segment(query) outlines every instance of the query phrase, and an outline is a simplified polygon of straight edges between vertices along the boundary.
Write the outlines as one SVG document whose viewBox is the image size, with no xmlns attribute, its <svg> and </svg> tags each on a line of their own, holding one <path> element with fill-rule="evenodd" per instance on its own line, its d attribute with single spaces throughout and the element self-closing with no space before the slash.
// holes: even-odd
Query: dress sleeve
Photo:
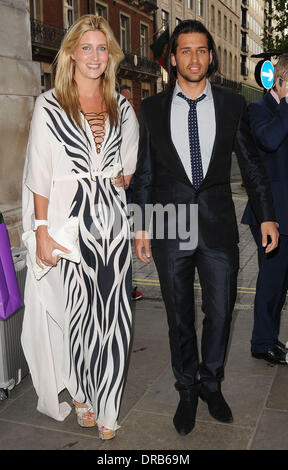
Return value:
<svg viewBox="0 0 288 470">
<path fill-rule="evenodd" d="M 131 105 L 127 101 L 127 105 L 122 112 L 122 126 L 121 124 L 122 141 L 120 149 L 121 159 L 123 167 L 123 171 L 124 175 L 134 174 L 136 167 L 138 149 L 139 131 L 139 126 L 137 118 L 135 113 Z"/>
<path fill-rule="evenodd" d="M 28 143 L 26 156 L 26 160 L 24 179 L 24 183 L 32 192 L 43 196 L 49 199 L 52 179 L 52 159 L 51 144 L 48 131 L 48 116 L 44 107 L 44 99 L 41 94 L 36 101 L 32 118 Z"/>
</svg>

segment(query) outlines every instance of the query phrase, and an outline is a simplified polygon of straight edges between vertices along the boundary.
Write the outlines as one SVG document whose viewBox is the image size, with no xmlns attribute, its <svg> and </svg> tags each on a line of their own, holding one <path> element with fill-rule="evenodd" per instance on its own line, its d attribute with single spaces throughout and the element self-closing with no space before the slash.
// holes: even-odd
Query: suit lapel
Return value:
<svg viewBox="0 0 288 470">
<path fill-rule="evenodd" d="M 173 89 L 163 94 L 163 116 L 166 116 L 165 129 L 165 133 L 168 137 L 169 152 L 167 152 L 167 158 L 169 158 L 169 166 L 173 168 L 180 178 L 187 184 L 194 186 L 188 177 L 179 155 L 172 140 L 171 133 L 171 108 L 173 93 Z M 221 93 L 221 89 L 211 84 L 214 103 L 215 113 L 216 130 L 214 143 L 210 161 L 209 164 L 208 169 L 202 184 L 204 184 L 206 179 L 210 172 L 217 153 L 217 144 L 219 141 L 219 137 L 223 131 L 223 124 L 224 120 L 220 117 L 224 115 L 223 106 L 223 94 Z"/>
<path fill-rule="evenodd" d="M 171 131 L 171 109 L 173 93 L 174 89 L 170 89 L 167 93 L 163 94 L 164 99 L 163 100 L 163 116 L 165 116 L 165 133 L 168 137 L 168 142 L 169 150 L 167 153 L 167 158 L 169 158 L 169 166 L 174 169 L 174 170 L 182 181 L 183 179 L 185 183 L 192 185 L 191 181 L 188 177 L 180 157 L 176 149 L 172 140 Z"/>
<path fill-rule="evenodd" d="M 268 108 L 269 108 L 274 112 L 277 107 L 278 107 L 278 103 L 277 102 L 270 92 L 266 92 L 264 96 L 264 101 Z"/>
<path fill-rule="evenodd" d="M 220 134 L 221 136 L 223 119 L 221 119 L 221 115 L 223 116 L 222 111 L 223 113 L 223 96 L 220 89 L 211 84 L 212 93 L 213 97 L 215 113 L 215 121 L 216 127 L 215 138 L 211 156 L 207 172 L 204 179 L 205 182 L 205 180 L 209 174 L 213 165 L 214 160 L 217 153 L 216 151 L 217 147 L 217 144 L 219 140 L 219 136 Z"/>
</svg>

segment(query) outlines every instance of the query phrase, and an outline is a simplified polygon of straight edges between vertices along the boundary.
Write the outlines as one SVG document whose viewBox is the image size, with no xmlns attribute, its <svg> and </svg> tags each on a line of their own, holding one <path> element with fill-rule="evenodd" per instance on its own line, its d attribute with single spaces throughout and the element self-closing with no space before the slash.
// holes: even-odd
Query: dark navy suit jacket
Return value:
<svg viewBox="0 0 288 470">
<path fill-rule="evenodd" d="M 146 204 L 174 204 L 175 206 L 184 204 L 188 209 L 191 204 L 198 204 L 198 212 L 199 232 L 207 246 L 211 248 L 217 248 L 233 246 L 238 242 L 238 232 L 237 223 L 230 185 L 231 155 L 234 148 L 237 155 L 239 164 L 246 189 L 257 217 L 261 222 L 275 220 L 272 197 L 267 177 L 251 135 L 249 125 L 245 100 L 242 96 L 212 85 L 216 123 L 216 134 L 211 159 L 207 173 L 200 187 L 196 190 L 187 175 L 171 138 L 170 119 L 173 89 L 164 92 L 146 99 L 142 103 L 140 117 L 140 135 L 137 168 L 134 177 L 133 200 L 141 209 L 144 215 Z M 164 240 L 159 240 L 153 235 L 152 244 L 165 244 L 167 240 L 164 234 Z M 190 231 L 191 223 L 188 212 L 187 219 L 187 231 Z M 145 229 L 145 219 L 140 229 Z M 169 225 L 166 218 L 163 226 Z M 173 239 L 169 243 L 174 244 Z"/>
<path fill-rule="evenodd" d="M 249 105 L 248 110 L 249 120 L 253 137 L 270 182 L 276 215 L 276 219 L 279 224 L 279 231 L 281 234 L 288 235 L 288 104 L 284 97 L 278 104 L 269 91 L 262 99 Z M 249 201 L 242 216 L 242 223 L 252 225 L 257 225 L 258 221 L 252 208 Z"/>
</svg>

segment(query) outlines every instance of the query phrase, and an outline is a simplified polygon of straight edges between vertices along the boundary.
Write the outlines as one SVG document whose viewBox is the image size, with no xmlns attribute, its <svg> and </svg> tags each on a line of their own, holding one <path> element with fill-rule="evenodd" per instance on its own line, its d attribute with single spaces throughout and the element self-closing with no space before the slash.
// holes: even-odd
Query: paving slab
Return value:
<svg viewBox="0 0 288 470">
<path fill-rule="evenodd" d="M 98 450 L 103 447 L 103 443 L 96 436 L 86 437 L 80 432 L 76 433 L 64 432 L 54 428 L 53 430 L 38 426 L 33 426 L 15 421 L 8 421 L 0 419 L 0 433 L 1 437 L 0 446 L 0 450 L 57 450 Z"/>
<path fill-rule="evenodd" d="M 237 166 L 233 158 L 231 187 L 239 225 L 240 241 L 240 265 L 236 306 L 234 311 L 222 390 L 233 411 L 234 420 L 232 424 L 217 423 L 210 415 L 206 404 L 199 400 L 195 429 L 185 437 L 178 436 L 172 422 L 179 398 L 174 386 L 175 380 L 171 368 L 167 321 L 156 269 L 153 261 L 148 265 L 142 264 L 133 252 L 133 276 L 139 290 L 143 292 L 143 299 L 133 303 L 133 337 L 129 359 L 129 367 L 123 395 L 119 418 L 120 428 L 115 439 L 108 442 L 102 442 L 98 437 L 96 429 L 85 429 L 78 426 L 74 412 L 62 423 L 36 412 L 37 398 L 29 375 L 11 391 L 7 400 L 0 401 L 0 449 L 51 450 L 96 450 L 101 453 L 112 451 L 164 451 L 179 450 L 193 461 L 191 450 L 269 450 L 288 449 L 287 421 L 288 417 L 288 366 L 275 366 L 251 357 L 250 341 L 253 324 L 253 306 L 258 269 L 256 245 L 248 227 L 239 223 L 247 201 L 245 189 L 241 185 Z M 201 309 L 201 286 L 196 272 L 195 284 L 196 326 L 200 343 L 203 317 Z M 281 323 L 280 338 L 284 343 L 288 338 L 288 308 L 285 304 Z M 72 401 L 67 391 L 62 391 L 60 400 Z"/>
<path fill-rule="evenodd" d="M 255 435 L 249 448 L 252 450 L 288 450 L 288 434 L 287 430 L 288 416 L 288 412 L 279 411 L 275 410 L 271 410 L 265 409 L 258 424 Z"/>
<path fill-rule="evenodd" d="M 180 436 L 171 424 L 171 417 L 164 414 L 147 412 L 138 410 L 133 410 L 128 416 L 118 434 L 117 439 L 105 444 L 103 449 L 108 450 L 177 450 L 183 451 L 200 450 L 245 450 L 252 435 L 252 430 L 231 425 L 224 425 L 201 421 L 197 421 L 194 430 L 189 434 L 185 436 Z"/>
</svg>

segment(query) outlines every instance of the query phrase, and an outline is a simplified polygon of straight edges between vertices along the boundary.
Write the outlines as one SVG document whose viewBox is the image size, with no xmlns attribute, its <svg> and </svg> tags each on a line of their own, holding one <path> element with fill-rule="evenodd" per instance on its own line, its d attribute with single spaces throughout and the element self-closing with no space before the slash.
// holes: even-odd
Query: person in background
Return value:
<svg viewBox="0 0 288 470">
<path fill-rule="evenodd" d="M 58 393 L 65 388 L 70 394 L 79 424 L 84 427 L 98 426 L 100 439 L 112 439 L 118 427 L 117 420 L 126 373 L 131 331 L 132 256 L 124 188 L 130 181 L 136 165 L 139 127 L 134 110 L 115 90 L 116 71 L 124 55 L 105 19 L 95 15 L 85 15 L 77 20 L 68 30 L 58 53 L 55 88 L 37 97 L 32 120 L 24 172 L 23 195 L 23 226 L 25 231 L 34 229 L 36 240 L 36 259 L 39 267 L 50 266 L 49 272 L 36 281 L 29 266 L 25 291 L 25 314 L 22 336 L 22 342 L 38 398 L 38 410 L 58 420 L 64 420 L 72 408 L 67 403 L 59 403 Z M 78 234 L 80 257 L 79 265 L 53 254 L 55 247 L 65 252 L 65 246 L 59 246 L 47 230 L 62 227 L 71 217 L 79 220 Z"/>
<path fill-rule="evenodd" d="M 127 85 L 122 85 L 120 88 L 120 92 L 128 101 L 133 108 L 134 109 L 135 107 L 131 92 L 130 87 Z"/>
<path fill-rule="evenodd" d="M 133 108 L 134 109 L 135 108 L 134 103 L 130 89 L 127 85 L 122 85 L 120 88 L 120 92 L 128 101 Z M 127 204 L 132 204 L 133 200 L 133 177 L 130 182 L 129 186 L 126 190 L 126 194 Z M 135 301 L 139 300 L 143 298 L 143 294 L 142 292 L 137 290 L 137 286 L 133 284 L 132 289 L 132 300 Z"/>
<path fill-rule="evenodd" d="M 269 183 L 253 142 L 246 117 L 246 104 L 242 96 L 210 83 L 209 77 L 219 69 L 216 48 L 213 37 L 201 22 L 194 20 L 185 20 L 176 27 L 170 39 L 168 50 L 169 89 L 142 101 L 140 116 L 140 134 L 137 167 L 134 175 L 133 200 L 142 210 L 141 226 L 135 229 L 135 248 L 138 258 L 145 263 L 151 262 L 151 251 L 148 227 L 149 220 L 145 220 L 147 204 L 175 208 L 166 216 L 161 236 L 157 237 L 157 211 L 153 216 L 156 222 L 153 228 L 151 242 L 153 256 L 159 276 L 160 284 L 168 319 L 172 366 L 180 399 L 173 421 L 177 432 L 184 436 L 194 428 L 199 395 L 207 403 L 210 414 L 218 421 L 229 423 L 233 422 L 233 415 L 221 391 L 221 382 L 224 376 L 224 367 L 231 322 L 237 291 L 237 277 L 239 266 L 238 231 L 230 184 L 231 154 L 235 150 L 245 185 L 261 226 L 262 244 L 268 253 L 277 247 L 278 234 Z M 199 359 L 195 324 L 194 281 L 196 267 L 198 271 L 202 292 L 202 307 L 204 314 L 201 347 L 201 363 Z M 168 229 L 181 225 L 188 237 L 187 244 L 179 231 Z M 190 208 L 197 205 L 198 217 Z M 196 230 L 195 239 L 188 238 Z M 268 234 L 272 240 L 267 244 Z"/>
<path fill-rule="evenodd" d="M 283 344 L 279 339 L 281 312 L 285 303 L 288 289 L 288 103 L 287 99 L 288 93 L 288 54 L 283 54 L 279 59 L 275 67 L 273 88 L 265 94 L 262 99 L 249 105 L 248 112 L 253 137 L 271 185 L 273 199 L 280 236 L 277 249 L 267 255 L 262 248 L 259 221 L 250 203 L 246 206 L 241 222 L 249 225 L 258 248 L 258 258 L 259 270 L 256 287 L 256 292 L 254 304 L 254 323 L 251 341 L 251 351 L 253 357 L 265 360 L 271 363 L 287 365 L 288 361 L 288 351 L 287 344 Z"/>
</svg>

